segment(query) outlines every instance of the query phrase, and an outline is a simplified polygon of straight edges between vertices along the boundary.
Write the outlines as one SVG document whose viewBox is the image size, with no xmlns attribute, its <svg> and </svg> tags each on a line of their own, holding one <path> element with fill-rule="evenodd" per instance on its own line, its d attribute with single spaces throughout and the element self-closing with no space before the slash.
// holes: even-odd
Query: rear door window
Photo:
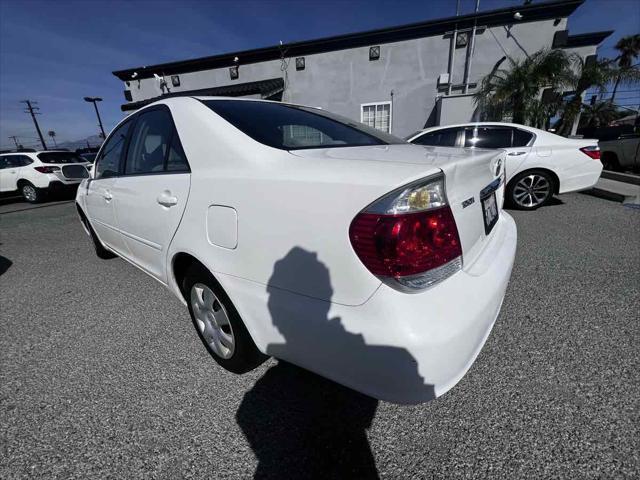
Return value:
<svg viewBox="0 0 640 480">
<path fill-rule="evenodd" d="M 177 132 L 174 131 L 171 142 L 167 162 L 167 166 L 166 170 L 174 172 L 189 172 L 189 166 L 184 152 L 178 137 Z"/>
<path fill-rule="evenodd" d="M 517 129 L 513 129 L 513 142 L 512 147 L 521 147 L 528 146 L 529 142 L 533 139 L 533 134 L 529 132 L 523 130 Z"/>
<path fill-rule="evenodd" d="M 120 170 L 123 151 L 126 141 L 128 132 L 132 121 L 128 121 L 116 129 L 110 136 L 107 141 L 103 146 L 100 152 L 95 169 L 95 179 L 117 176 Z"/>
<path fill-rule="evenodd" d="M 172 132 L 172 123 L 168 112 L 163 109 L 158 109 L 141 113 L 138 117 L 132 134 L 125 165 L 125 174 L 130 175 L 153 173 L 163 172 Z"/>
<path fill-rule="evenodd" d="M 25 155 L 21 155 L 20 158 L 20 166 L 27 166 L 34 162 L 33 161 L 29 156 Z"/>
<path fill-rule="evenodd" d="M 433 146 L 446 146 L 451 147 L 456 146 L 457 135 L 460 130 L 459 128 L 448 128 L 429 132 L 411 142 L 415 144 Z"/>
<path fill-rule="evenodd" d="M 505 148 L 510 148 L 512 145 L 512 129 L 507 127 L 472 127 L 465 129 L 465 147 L 472 147 L 492 149 Z"/>
</svg>

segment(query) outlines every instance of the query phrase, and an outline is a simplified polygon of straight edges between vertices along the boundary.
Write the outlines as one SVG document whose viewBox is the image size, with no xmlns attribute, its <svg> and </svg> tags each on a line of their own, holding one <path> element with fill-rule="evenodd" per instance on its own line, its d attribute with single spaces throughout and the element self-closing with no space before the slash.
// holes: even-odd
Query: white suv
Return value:
<svg viewBox="0 0 640 480">
<path fill-rule="evenodd" d="M 89 177 L 86 166 L 90 164 L 74 152 L 64 151 L 41 151 L 39 152 L 24 152 L 4 154 L 0 155 L 0 193 L 20 192 L 27 202 L 36 203 L 44 199 L 49 192 L 54 192 L 70 190 L 78 185 L 82 179 Z"/>
</svg>

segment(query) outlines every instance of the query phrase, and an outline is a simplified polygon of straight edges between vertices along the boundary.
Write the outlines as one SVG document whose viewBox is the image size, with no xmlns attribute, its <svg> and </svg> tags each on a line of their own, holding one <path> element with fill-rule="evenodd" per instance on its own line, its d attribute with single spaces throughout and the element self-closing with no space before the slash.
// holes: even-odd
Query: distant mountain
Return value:
<svg viewBox="0 0 640 480">
<path fill-rule="evenodd" d="M 60 148 L 65 148 L 70 150 L 74 150 L 78 148 L 86 148 L 88 143 L 91 147 L 95 147 L 100 146 L 102 142 L 102 138 L 98 135 L 93 135 L 83 139 L 75 141 L 63 142 L 59 142 L 57 146 Z M 53 148 L 53 145 L 47 145 L 51 148 Z M 50 138 L 48 143 L 51 143 Z"/>
</svg>

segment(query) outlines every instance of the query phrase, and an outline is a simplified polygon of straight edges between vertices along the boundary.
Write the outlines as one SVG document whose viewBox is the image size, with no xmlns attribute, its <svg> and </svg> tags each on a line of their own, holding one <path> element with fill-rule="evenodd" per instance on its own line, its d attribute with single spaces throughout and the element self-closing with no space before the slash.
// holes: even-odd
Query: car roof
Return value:
<svg viewBox="0 0 640 480">
<path fill-rule="evenodd" d="M 503 122 L 470 122 L 466 123 L 446 125 L 442 125 L 430 127 L 425 128 L 418 131 L 412 135 L 412 138 L 420 134 L 441 129 L 450 128 L 455 128 L 477 126 L 499 126 L 515 128 L 536 132 L 543 132 L 545 131 L 536 128 L 515 123 Z"/>
<path fill-rule="evenodd" d="M 152 106 L 162 104 L 169 104 L 178 101 L 192 100 L 194 99 L 200 101 L 215 100 L 248 102 L 269 103 L 298 107 L 312 108 L 320 110 L 324 109 L 321 107 L 310 105 L 272 100 L 253 98 L 247 98 L 223 96 L 203 96 L 199 95 L 195 96 L 191 95 L 185 95 L 183 96 L 177 96 L 162 98 L 154 102 L 144 106 L 130 113 L 130 115 L 134 115 L 135 113 L 140 112 Z"/>
</svg>

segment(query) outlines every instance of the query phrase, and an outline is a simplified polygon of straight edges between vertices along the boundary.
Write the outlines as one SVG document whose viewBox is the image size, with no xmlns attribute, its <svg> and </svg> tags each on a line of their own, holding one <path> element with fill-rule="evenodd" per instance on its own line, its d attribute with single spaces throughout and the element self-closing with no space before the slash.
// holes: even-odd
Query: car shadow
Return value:
<svg viewBox="0 0 640 480">
<path fill-rule="evenodd" d="M 1 255 L 0 256 L 0 276 L 1 276 L 11 267 L 12 263 L 9 259 Z"/>
<path fill-rule="evenodd" d="M 549 207 L 553 207 L 566 204 L 565 203 L 562 199 L 561 199 L 555 196 L 554 196 L 544 205 L 540 207 L 539 206 L 536 210 L 544 209 Z M 505 205 L 504 209 L 508 211 L 524 211 L 520 209 L 515 207 Z"/>
<path fill-rule="evenodd" d="M 333 292 L 328 268 L 319 260 L 316 254 L 297 247 L 276 263 L 267 288 L 269 313 L 273 324 L 284 338 L 284 342 L 267 346 L 267 353 L 279 359 L 278 363 L 267 371 L 244 396 L 236 415 L 236 419 L 259 462 L 254 478 L 378 478 L 377 470 L 366 432 L 371 425 L 378 405 L 377 400 L 296 366 L 286 360 L 292 360 L 326 372 L 339 372 L 352 381 L 377 391 L 411 392 L 426 400 L 434 398 L 433 386 L 425 383 L 418 372 L 417 363 L 407 350 L 401 348 L 366 344 L 362 335 L 348 332 L 340 317 L 330 318 L 331 302 L 292 293 L 281 287 L 287 285 L 313 285 L 317 298 L 332 299 Z"/>
<path fill-rule="evenodd" d="M 7 205 L 17 203 L 26 203 L 26 202 L 22 196 L 17 196 L 13 195 L 15 196 L 0 196 L 0 206 L 5 205 Z"/>
</svg>

